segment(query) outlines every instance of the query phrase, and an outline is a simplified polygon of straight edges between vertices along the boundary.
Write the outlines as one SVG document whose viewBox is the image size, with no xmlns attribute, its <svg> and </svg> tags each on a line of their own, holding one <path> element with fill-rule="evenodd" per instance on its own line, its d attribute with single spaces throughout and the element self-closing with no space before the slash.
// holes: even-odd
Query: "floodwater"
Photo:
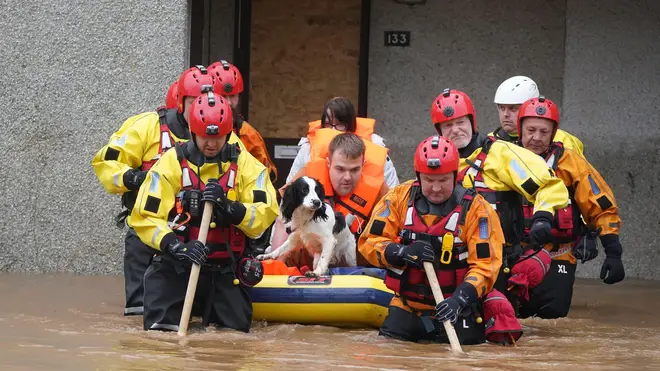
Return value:
<svg viewBox="0 0 660 371">
<path fill-rule="evenodd" d="M 123 317 L 123 278 L 118 276 L 34 276 L 0 273 L 0 370 L 277 370 L 294 369 L 337 370 L 341 369 L 422 370 L 584 370 L 625 370 L 660 369 L 660 319 L 657 315 L 660 304 L 660 283 L 629 280 L 613 286 L 605 285 L 598 281 L 577 280 L 571 317 L 558 320 L 523 319 L 525 333 L 516 346 L 503 347 L 494 345 L 464 346 L 465 355 L 452 355 L 448 345 L 407 343 L 378 337 L 377 330 L 348 330 L 329 327 L 254 323 L 250 334 L 224 330 L 193 328 L 189 337 L 181 338 L 174 333 L 148 332 L 142 330 L 141 317 Z"/>
</svg>

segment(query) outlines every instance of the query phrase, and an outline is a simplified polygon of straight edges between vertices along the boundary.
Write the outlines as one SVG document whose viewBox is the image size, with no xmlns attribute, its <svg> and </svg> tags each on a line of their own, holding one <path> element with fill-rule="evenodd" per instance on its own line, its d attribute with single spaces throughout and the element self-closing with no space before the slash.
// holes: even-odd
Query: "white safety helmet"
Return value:
<svg viewBox="0 0 660 371">
<path fill-rule="evenodd" d="M 501 83 L 495 94 L 494 103 L 499 104 L 521 104 L 530 99 L 539 97 L 539 90 L 536 83 L 531 78 L 524 76 L 514 76 Z"/>
</svg>

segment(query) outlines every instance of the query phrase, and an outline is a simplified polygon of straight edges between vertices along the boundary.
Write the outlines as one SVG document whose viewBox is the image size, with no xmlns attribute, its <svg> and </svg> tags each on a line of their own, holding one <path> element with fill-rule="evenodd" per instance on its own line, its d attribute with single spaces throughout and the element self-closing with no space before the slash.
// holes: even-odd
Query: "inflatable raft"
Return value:
<svg viewBox="0 0 660 371">
<path fill-rule="evenodd" d="M 312 278 L 298 275 L 265 275 L 262 281 L 251 289 L 253 304 L 253 319 L 271 322 L 323 325 L 342 327 L 380 327 L 388 312 L 388 306 L 394 294 L 384 284 L 384 270 L 380 269 L 354 267 L 356 268 L 338 268 L 330 269 L 330 275 Z"/>
</svg>

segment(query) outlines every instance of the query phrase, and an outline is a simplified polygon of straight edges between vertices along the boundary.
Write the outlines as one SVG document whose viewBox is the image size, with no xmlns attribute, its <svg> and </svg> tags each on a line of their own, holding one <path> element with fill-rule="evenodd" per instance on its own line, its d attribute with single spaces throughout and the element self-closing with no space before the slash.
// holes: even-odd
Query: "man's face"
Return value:
<svg viewBox="0 0 660 371">
<path fill-rule="evenodd" d="M 190 108 L 195 99 L 195 97 L 191 96 L 187 96 L 185 97 L 184 98 L 184 108 L 183 115 L 186 122 L 189 122 L 189 118 Z"/>
<path fill-rule="evenodd" d="M 217 138 L 212 138 L 197 136 L 195 136 L 195 141 L 198 147 L 207 158 L 212 158 L 219 154 L 219 153 L 224 146 L 226 142 L 226 136 L 222 136 Z"/>
<path fill-rule="evenodd" d="M 472 136 L 472 125 L 468 116 L 463 116 L 461 117 L 450 120 L 439 125 L 440 132 L 439 134 L 445 137 L 454 143 L 459 150 L 465 147 L 470 143 Z"/>
<path fill-rule="evenodd" d="M 523 120 L 521 139 L 523 146 L 527 149 L 539 155 L 545 152 L 548 148 L 552 140 L 554 126 L 554 122 L 548 119 L 537 117 L 528 117 Z"/>
<path fill-rule="evenodd" d="M 336 195 L 341 196 L 345 196 L 350 195 L 357 186 L 361 177 L 364 161 L 364 156 L 359 156 L 358 158 L 352 159 L 344 155 L 343 152 L 338 150 L 328 159 L 329 175 L 332 186 Z"/>
<path fill-rule="evenodd" d="M 452 194 L 455 186 L 454 173 L 440 174 L 427 174 L 421 173 L 419 174 L 422 193 L 431 203 L 440 204 L 448 200 Z"/>
<path fill-rule="evenodd" d="M 238 108 L 239 100 L 239 95 L 237 94 L 233 95 L 229 95 L 225 96 L 225 99 L 230 103 L 232 110 L 236 110 Z"/>
<path fill-rule="evenodd" d="M 519 109 L 521 105 L 517 104 L 497 104 L 499 116 L 500 126 L 509 134 L 517 135 L 517 118 Z"/>
</svg>

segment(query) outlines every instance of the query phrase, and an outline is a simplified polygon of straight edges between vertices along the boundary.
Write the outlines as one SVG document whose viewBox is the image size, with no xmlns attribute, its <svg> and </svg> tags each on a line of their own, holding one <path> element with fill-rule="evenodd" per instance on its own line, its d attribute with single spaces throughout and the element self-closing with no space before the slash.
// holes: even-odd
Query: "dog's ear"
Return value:
<svg viewBox="0 0 660 371">
<path fill-rule="evenodd" d="M 294 210 L 300 205 L 300 199 L 299 182 L 297 181 L 288 186 L 285 191 L 284 195 L 282 199 L 281 210 L 282 215 L 286 223 L 290 222 L 292 218 Z"/>
<path fill-rule="evenodd" d="M 336 213 L 335 211 L 335 223 L 333 227 L 333 234 L 336 235 L 343 231 L 347 226 L 346 220 L 344 216 L 341 212 L 337 211 Z"/>
<path fill-rule="evenodd" d="M 321 183 L 316 179 L 314 179 L 315 183 L 315 191 L 320 200 L 323 202 L 324 198 L 325 200 L 325 196 L 324 187 L 322 183 Z"/>
</svg>

